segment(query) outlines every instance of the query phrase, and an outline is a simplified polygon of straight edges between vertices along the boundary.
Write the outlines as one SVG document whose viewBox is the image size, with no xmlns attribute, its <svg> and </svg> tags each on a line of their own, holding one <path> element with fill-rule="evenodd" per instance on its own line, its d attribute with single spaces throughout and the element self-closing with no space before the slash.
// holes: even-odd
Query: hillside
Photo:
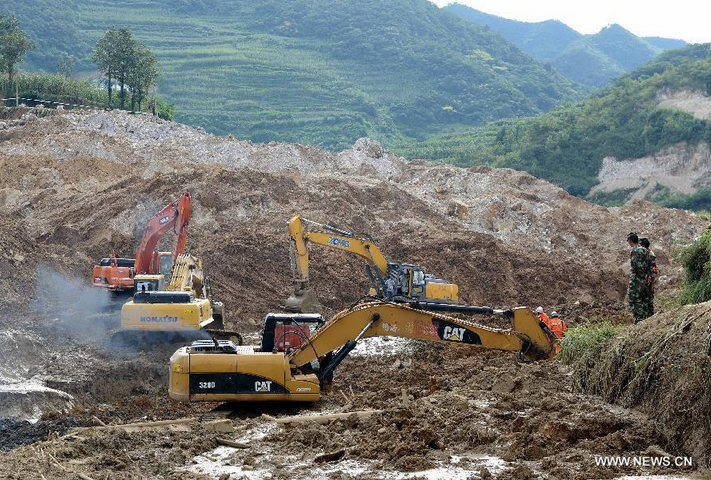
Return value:
<svg viewBox="0 0 711 480">
<path fill-rule="evenodd" d="M 422 138 L 434 133 L 506 117 L 537 114 L 578 95 L 571 82 L 546 68 L 488 29 L 464 21 L 425 0 L 394 0 L 385 9 L 379 0 L 344 2 L 333 0 L 262 1 L 224 0 L 215 4 L 194 0 L 123 1 L 91 0 L 13 2 L 10 11 L 17 14 L 39 47 L 28 56 L 27 67 L 54 70 L 56 56 L 66 52 L 77 57 L 79 70 L 92 70 L 88 52 L 105 29 L 113 25 L 128 27 L 157 54 L 163 73 L 158 92 L 177 107 L 179 120 L 218 134 L 229 134 L 261 142 L 277 140 L 308 143 L 331 148 L 344 148 L 365 134 L 383 140 Z M 46 28 L 61 17 L 61 29 Z"/>
<path fill-rule="evenodd" d="M 711 206 L 707 192 L 711 161 L 707 154 L 707 144 L 711 139 L 711 111 L 708 106 L 711 101 L 711 60 L 709 56 L 709 43 L 666 52 L 656 59 L 581 102 L 561 107 L 541 116 L 528 119 L 498 121 L 463 134 L 444 135 L 416 145 L 403 145 L 398 151 L 410 157 L 444 161 L 462 165 L 487 164 L 521 169 L 557 183 L 576 195 L 586 195 L 595 186 L 595 201 L 619 203 L 633 198 L 645 198 L 680 207 L 707 208 Z M 680 198 L 674 194 L 697 195 L 696 199 Z M 640 164 L 634 164 L 634 159 L 642 159 Z"/>
<path fill-rule="evenodd" d="M 686 45 L 685 41 L 658 37 L 639 38 L 619 25 L 609 25 L 596 34 L 584 35 L 558 21 L 552 20 L 540 22 L 525 22 L 508 19 L 485 13 L 467 6 L 458 4 L 450 4 L 445 8 L 467 21 L 486 26 L 497 32 L 540 61 L 549 63 L 565 76 L 576 82 L 592 87 L 600 87 L 609 84 L 611 80 L 642 65 L 667 49 L 681 48 Z"/>
</svg>

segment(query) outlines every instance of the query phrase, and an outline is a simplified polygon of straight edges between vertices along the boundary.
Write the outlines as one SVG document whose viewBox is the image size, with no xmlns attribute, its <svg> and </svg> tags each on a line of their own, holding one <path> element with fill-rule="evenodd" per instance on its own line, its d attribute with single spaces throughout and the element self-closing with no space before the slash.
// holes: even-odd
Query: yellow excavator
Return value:
<svg viewBox="0 0 711 480">
<path fill-rule="evenodd" d="M 189 254 L 180 254 L 172 266 L 170 282 L 165 287 L 163 274 L 136 275 L 134 279 L 136 289 L 133 299 L 123 305 L 121 312 L 121 330 L 114 335 L 113 343 L 134 344 L 138 333 L 157 332 L 163 334 L 175 334 L 177 338 L 190 337 L 190 333 L 200 338 L 231 338 L 241 344 L 241 339 L 237 333 L 224 331 L 224 305 L 220 302 L 213 300 L 209 283 L 203 272 L 201 260 Z"/>
<path fill-rule="evenodd" d="M 359 236 L 327 224 L 322 224 L 305 219 L 300 216 L 294 216 L 288 223 L 290 242 L 290 254 L 293 276 L 294 292 L 285 302 L 286 310 L 296 312 L 320 312 L 321 306 L 314 291 L 310 288 L 309 277 L 309 263 L 308 244 L 312 243 L 333 248 L 353 254 L 366 261 L 366 271 L 371 283 L 370 296 L 377 298 L 400 302 L 409 302 L 418 301 L 440 303 L 458 303 L 458 286 L 424 272 L 421 267 L 413 264 L 393 263 L 389 262 L 372 240 L 365 236 Z"/>
<path fill-rule="evenodd" d="M 184 402 L 219 401 L 287 401 L 310 402 L 318 401 L 331 384 L 334 370 L 364 337 L 389 336 L 469 345 L 480 348 L 519 352 L 522 358 L 530 360 L 550 359 L 556 355 L 553 342 L 533 312 L 526 308 L 500 310 L 484 307 L 423 302 L 408 304 L 376 300 L 358 304 L 337 314 L 325 324 L 319 323 L 320 315 L 267 314 L 261 346 L 239 346 L 230 341 L 210 340 L 197 341 L 176 351 L 170 359 L 169 397 Z M 315 321 L 317 328 L 311 336 L 303 335 L 301 345 L 290 351 L 277 351 L 279 327 L 289 324 L 302 324 Z M 510 322 L 509 328 L 501 329 L 488 328 L 458 316 L 496 315 Z M 290 335 L 302 330 L 289 330 Z"/>
</svg>

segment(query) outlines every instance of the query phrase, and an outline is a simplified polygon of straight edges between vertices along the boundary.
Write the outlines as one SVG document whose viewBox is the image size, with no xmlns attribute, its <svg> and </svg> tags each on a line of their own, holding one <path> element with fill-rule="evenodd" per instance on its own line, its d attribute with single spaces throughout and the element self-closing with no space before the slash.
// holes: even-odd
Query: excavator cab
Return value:
<svg viewBox="0 0 711 480">
<path fill-rule="evenodd" d="M 264 328 L 262 337 L 261 352 L 290 352 L 299 348 L 305 343 L 308 343 L 312 334 L 326 322 L 320 314 L 286 314 L 268 313 L 265 319 Z"/>
<path fill-rule="evenodd" d="M 157 274 L 155 275 L 136 275 L 134 278 L 134 296 L 138 294 L 143 293 L 163 290 L 165 277 L 161 274 Z"/>
</svg>

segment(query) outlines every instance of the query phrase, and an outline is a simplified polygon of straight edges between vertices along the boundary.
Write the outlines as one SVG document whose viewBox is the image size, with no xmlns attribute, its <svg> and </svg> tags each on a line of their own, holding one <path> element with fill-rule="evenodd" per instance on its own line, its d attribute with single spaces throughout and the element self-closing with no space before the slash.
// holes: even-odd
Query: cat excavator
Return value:
<svg viewBox="0 0 711 480">
<path fill-rule="evenodd" d="M 518 352 L 522 359 L 532 361 L 553 358 L 556 354 L 553 342 L 533 312 L 526 308 L 499 310 L 488 307 L 453 305 L 429 302 L 403 303 L 381 300 L 372 300 L 359 303 L 337 314 L 324 324 L 317 314 L 267 314 L 261 346 L 240 346 L 228 341 L 214 339 L 197 341 L 176 351 L 170 359 L 169 397 L 182 402 L 227 401 L 317 402 L 331 385 L 334 370 L 365 337 L 390 336 L 438 342 L 462 344 L 480 348 Z M 288 324 L 304 324 L 315 323 L 318 328 L 311 336 L 304 335 L 298 348 L 278 352 L 278 327 Z M 508 328 L 490 328 L 460 317 L 474 315 L 496 316 L 509 323 Z"/>
<path fill-rule="evenodd" d="M 321 306 L 309 282 L 309 263 L 308 244 L 312 243 L 351 253 L 366 261 L 366 271 L 371 283 L 370 295 L 376 298 L 393 300 L 397 302 L 409 302 L 416 301 L 451 304 L 458 303 L 458 286 L 426 273 L 418 265 L 389 262 L 380 250 L 369 237 L 357 235 L 330 225 L 314 222 L 297 215 L 289 220 L 290 254 L 293 277 L 294 292 L 285 302 L 285 309 L 294 312 L 320 312 Z"/>
<path fill-rule="evenodd" d="M 111 256 L 101 260 L 99 265 L 93 267 L 93 286 L 106 289 L 115 292 L 130 292 L 135 290 L 136 284 L 136 276 L 147 275 L 143 280 L 165 278 L 169 275 L 171 268 L 177 257 L 183 253 L 185 249 L 192 206 L 191 193 L 185 192 L 178 200 L 170 203 L 148 221 L 134 259 L 116 257 L 115 252 L 111 251 Z M 158 252 L 157 247 L 162 236 L 171 230 L 175 231 L 175 238 L 172 250 L 168 252 Z"/>
</svg>

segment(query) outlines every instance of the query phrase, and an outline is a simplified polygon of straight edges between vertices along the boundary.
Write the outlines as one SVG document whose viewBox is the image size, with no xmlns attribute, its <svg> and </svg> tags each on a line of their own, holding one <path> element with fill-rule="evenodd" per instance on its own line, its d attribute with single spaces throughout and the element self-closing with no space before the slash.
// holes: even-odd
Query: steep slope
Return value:
<svg viewBox="0 0 711 480">
<path fill-rule="evenodd" d="M 711 141 L 711 123 L 707 117 L 711 93 L 709 43 L 668 52 L 582 102 L 560 108 L 535 118 L 496 122 L 467 134 L 456 134 L 434 138 L 419 145 L 408 145 L 398 150 L 411 158 L 424 158 L 453 162 L 462 166 L 484 163 L 521 169 L 550 180 L 578 195 L 586 195 L 598 182 L 612 186 L 611 178 L 638 177 L 636 181 L 623 188 L 617 186 L 615 195 L 597 195 L 594 200 L 602 202 L 624 202 L 640 189 L 649 187 L 640 196 L 674 205 L 687 206 L 667 196 L 676 192 L 687 194 L 708 187 L 708 161 L 704 158 L 705 144 Z M 705 193 L 699 204 L 694 208 L 706 208 L 709 196 Z M 635 166 L 630 160 L 656 156 L 654 161 L 648 159 Z M 659 187 L 655 187 L 661 177 L 669 177 Z M 670 155 L 669 148 L 677 150 Z M 604 158 L 606 167 L 602 170 Z"/>
<path fill-rule="evenodd" d="M 594 87 L 602 87 L 608 84 L 613 78 L 617 78 L 625 73 L 624 68 L 614 62 L 605 54 L 590 44 L 587 40 L 583 38 L 579 41 L 574 42 L 556 56 L 552 63 L 559 72 L 565 76 L 577 82 Z"/>
<path fill-rule="evenodd" d="M 487 14 L 464 5 L 450 4 L 445 8 L 466 20 L 489 27 L 499 33 L 538 60 L 548 62 L 566 77 L 581 84 L 593 87 L 601 87 L 609 84 L 611 80 L 649 61 L 664 50 L 685 47 L 686 41 L 657 37 L 640 38 L 616 24 L 605 27 L 596 34 L 583 35 L 559 21 L 551 20 L 540 22 L 522 22 Z"/>
<path fill-rule="evenodd" d="M 61 5 L 33 0 L 32 5 L 16 2 L 11 7 L 42 46 L 52 44 L 51 52 L 65 50 L 79 57 L 81 69 L 92 69 L 85 45 L 94 45 L 104 30 L 113 25 L 128 27 L 158 55 L 163 72 L 159 85 L 160 93 L 178 106 L 178 119 L 218 134 L 230 134 L 260 142 L 276 140 L 308 143 L 331 148 L 345 148 L 364 134 L 386 140 L 420 138 L 447 129 L 509 116 L 532 115 L 549 109 L 562 100 L 575 98 L 576 92 L 568 79 L 549 71 L 497 34 L 462 20 L 425 0 L 394 0 L 386 5 L 377 0 L 350 2 L 334 0 L 261 1 L 227 0 L 213 5 L 202 1 L 74 0 L 61 14 L 72 16 L 62 27 L 76 26 L 73 31 L 82 41 L 68 41 L 32 18 L 38 9 L 49 20 Z M 54 68 L 45 58 L 29 57 L 35 67 Z"/>
</svg>

